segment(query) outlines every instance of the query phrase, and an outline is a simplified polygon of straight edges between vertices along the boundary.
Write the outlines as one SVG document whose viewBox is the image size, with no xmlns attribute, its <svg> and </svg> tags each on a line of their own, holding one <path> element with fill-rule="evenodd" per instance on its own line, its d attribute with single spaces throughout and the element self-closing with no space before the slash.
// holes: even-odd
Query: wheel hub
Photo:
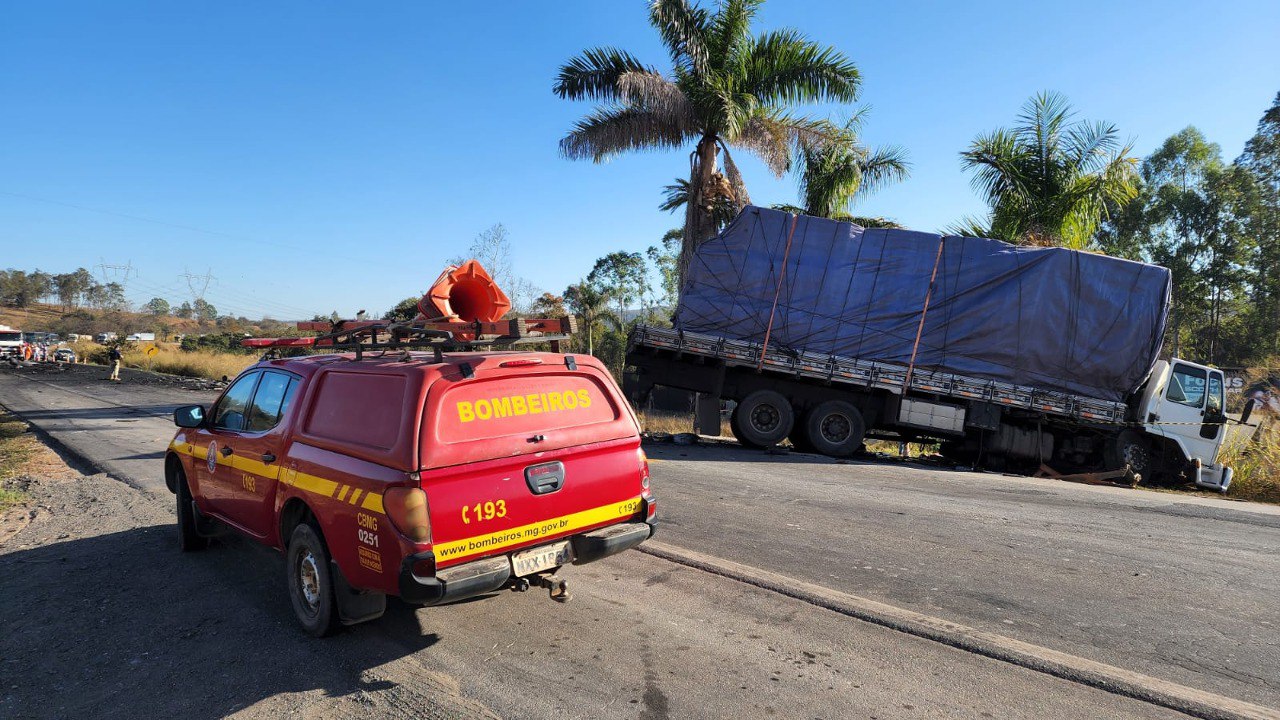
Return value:
<svg viewBox="0 0 1280 720">
<path fill-rule="evenodd" d="M 751 422 L 753 427 L 760 432 L 767 433 L 777 428 L 781 420 L 781 416 L 777 409 L 771 405 L 761 404 L 754 409 L 751 414 Z"/>
<path fill-rule="evenodd" d="M 1149 459 L 1147 449 L 1136 443 L 1128 443 L 1123 449 L 1123 457 L 1126 464 L 1133 470 L 1138 471 L 1145 469 Z"/>
<path fill-rule="evenodd" d="M 314 555 L 308 550 L 304 549 L 298 559 L 299 588 L 301 596 L 308 608 L 313 611 L 317 611 L 320 601 L 319 576 L 318 567 Z"/>
<path fill-rule="evenodd" d="M 841 414 L 833 413 L 823 418 L 821 425 L 821 433 L 824 439 L 835 444 L 840 444 L 847 440 L 851 434 L 851 426 L 848 418 Z"/>
</svg>

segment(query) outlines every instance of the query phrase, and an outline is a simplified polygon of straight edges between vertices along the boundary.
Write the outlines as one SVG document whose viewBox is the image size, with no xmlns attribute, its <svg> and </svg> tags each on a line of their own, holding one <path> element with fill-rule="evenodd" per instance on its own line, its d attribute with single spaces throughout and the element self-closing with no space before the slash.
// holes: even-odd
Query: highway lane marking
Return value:
<svg viewBox="0 0 1280 720">
<path fill-rule="evenodd" d="M 1280 720 L 1280 710 L 1266 707 L 1200 690 L 1114 666 L 846 593 L 779 574 L 660 542 L 650 540 L 636 547 L 640 552 L 675 563 L 741 582 L 815 605 L 857 619 L 1102 690 L 1144 701 L 1208 720 Z"/>
</svg>

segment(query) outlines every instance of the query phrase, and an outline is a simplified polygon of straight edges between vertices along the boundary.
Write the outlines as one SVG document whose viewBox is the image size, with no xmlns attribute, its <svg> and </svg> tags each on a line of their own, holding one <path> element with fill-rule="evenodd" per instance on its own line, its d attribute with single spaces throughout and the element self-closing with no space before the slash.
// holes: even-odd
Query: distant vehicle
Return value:
<svg viewBox="0 0 1280 720">
<path fill-rule="evenodd" d="M 118 337 L 117 333 L 113 332 L 106 332 L 104 333 L 100 333 L 94 336 L 94 341 L 100 344 L 104 344 L 108 342 L 116 340 Z"/>
<path fill-rule="evenodd" d="M 73 363 L 77 362 L 77 357 L 74 351 L 69 348 L 59 348 L 52 354 L 52 360 L 56 362 L 64 362 Z"/>
<path fill-rule="evenodd" d="M 23 333 L 19 330 L 10 327 L 6 325 L 0 325 L 0 357 L 19 356 L 21 352 L 23 341 Z"/>
<path fill-rule="evenodd" d="M 136 333 L 126 336 L 126 341 L 137 342 L 151 342 L 155 341 L 155 333 L 151 332 L 145 332 L 143 333 Z"/>
<path fill-rule="evenodd" d="M 80 341 L 84 336 L 74 333 L 69 333 L 67 336 L 66 341 L 70 343 L 75 343 Z"/>
</svg>

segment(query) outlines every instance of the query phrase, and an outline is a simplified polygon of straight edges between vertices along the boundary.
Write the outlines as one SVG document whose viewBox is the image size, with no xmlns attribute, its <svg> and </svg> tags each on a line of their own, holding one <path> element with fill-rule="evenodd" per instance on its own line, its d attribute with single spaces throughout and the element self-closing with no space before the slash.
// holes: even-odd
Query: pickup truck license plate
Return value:
<svg viewBox="0 0 1280 720">
<path fill-rule="evenodd" d="M 568 563 L 573 560 L 570 542 L 562 541 L 553 544 L 516 553 L 511 558 L 514 574 L 518 576 L 524 576 L 551 569 Z"/>
</svg>

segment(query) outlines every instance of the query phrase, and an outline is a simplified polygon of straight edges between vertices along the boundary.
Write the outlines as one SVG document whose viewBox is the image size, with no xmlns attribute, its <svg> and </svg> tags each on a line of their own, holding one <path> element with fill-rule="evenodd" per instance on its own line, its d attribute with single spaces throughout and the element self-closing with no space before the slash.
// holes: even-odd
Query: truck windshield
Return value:
<svg viewBox="0 0 1280 720">
<path fill-rule="evenodd" d="M 1166 396 L 1169 401 L 1193 407 L 1200 408 L 1204 406 L 1207 375 L 1205 370 L 1178 364 L 1172 374 Z"/>
<path fill-rule="evenodd" d="M 0 332 L 0 342 L 18 342 L 23 338 L 20 332 Z"/>
</svg>

